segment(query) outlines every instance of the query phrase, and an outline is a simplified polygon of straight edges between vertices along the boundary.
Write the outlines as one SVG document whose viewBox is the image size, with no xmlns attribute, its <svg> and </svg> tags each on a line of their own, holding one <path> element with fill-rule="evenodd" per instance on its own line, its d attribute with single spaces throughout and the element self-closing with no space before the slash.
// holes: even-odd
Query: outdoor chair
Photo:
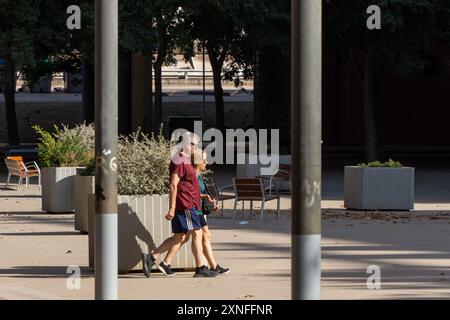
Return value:
<svg viewBox="0 0 450 320">
<path fill-rule="evenodd" d="M 207 190 L 212 198 L 222 203 L 221 209 L 221 213 L 223 216 L 224 210 L 224 201 L 229 200 L 235 199 L 235 195 L 231 194 L 225 194 L 223 191 L 227 189 L 232 189 L 234 185 L 228 185 L 220 187 L 217 184 L 215 178 L 211 177 L 204 177 L 203 179 Z"/>
<path fill-rule="evenodd" d="M 264 187 L 263 180 L 260 178 L 255 178 L 251 179 L 245 178 L 236 178 L 233 179 L 235 191 L 236 196 L 234 206 L 234 212 L 233 219 L 236 219 L 237 207 L 238 202 L 242 200 L 242 210 L 244 215 L 245 206 L 245 202 L 248 201 L 250 202 L 250 209 L 249 220 L 253 211 L 253 202 L 257 201 L 261 201 L 260 218 L 262 223 L 264 219 L 264 215 L 265 203 L 273 200 L 277 200 L 277 221 L 280 217 L 280 197 L 278 193 L 274 195 L 268 194 L 265 192 L 268 191 Z"/>
<path fill-rule="evenodd" d="M 41 173 L 40 169 L 36 163 L 37 162 L 24 163 L 23 158 L 21 157 L 6 157 L 5 161 L 8 172 L 8 176 L 7 180 L 6 187 L 8 187 L 10 183 L 11 177 L 15 176 L 19 178 L 17 189 L 22 186 L 23 180 L 25 180 L 27 189 L 29 186 L 30 178 L 34 177 L 38 177 L 38 184 L 41 188 Z"/>
<path fill-rule="evenodd" d="M 258 176 L 255 178 L 260 178 L 264 181 L 268 181 L 268 185 L 265 190 L 269 190 L 269 195 L 272 195 L 272 190 L 275 189 L 275 193 L 279 195 L 279 190 L 278 186 L 280 182 L 292 181 L 291 180 L 291 176 L 292 170 L 291 165 L 287 164 L 279 164 L 279 168 L 278 169 L 273 175 L 269 176 Z"/>
</svg>

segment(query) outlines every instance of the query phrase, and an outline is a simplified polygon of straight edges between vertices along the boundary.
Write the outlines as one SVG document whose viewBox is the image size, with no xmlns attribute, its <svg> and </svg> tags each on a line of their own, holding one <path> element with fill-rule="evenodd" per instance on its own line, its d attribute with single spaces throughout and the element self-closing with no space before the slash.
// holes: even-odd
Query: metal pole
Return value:
<svg viewBox="0 0 450 320">
<path fill-rule="evenodd" d="M 117 186 L 117 162 L 118 108 L 118 0 L 95 0 L 95 6 L 96 21 L 95 32 L 96 104 L 96 154 L 97 158 L 96 173 L 96 205 L 95 228 L 95 299 L 100 300 L 116 300 L 118 296 L 118 229 Z"/>
<path fill-rule="evenodd" d="M 206 64 L 205 53 L 205 45 L 203 41 L 203 123 L 205 126 L 206 118 L 206 72 L 205 68 Z"/>
<path fill-rule="evenodd" d="M 321 158 L 322 74 L 322 0 L 292 0 L 292 163 L 293 167 L 292 186 L 292 211 L 293 215 L 292 228 L 292 299 L 297 300 L 320 300 L 321 264 L 321 172 L 322 162 Z"/>
</svg>

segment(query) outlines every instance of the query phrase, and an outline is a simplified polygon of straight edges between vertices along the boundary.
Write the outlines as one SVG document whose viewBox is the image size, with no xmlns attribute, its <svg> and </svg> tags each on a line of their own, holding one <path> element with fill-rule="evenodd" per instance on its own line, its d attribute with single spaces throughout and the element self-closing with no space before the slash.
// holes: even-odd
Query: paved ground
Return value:
<svg viewBox="0 0 450 320">
<path fill-rule="evenodd" d="M 417 171 L 416 184 L 416 210 L 410 213 L 370 212 L 348 212 L 342 209 L 342 172 L 333 170 L 324 172 L 322 295 L 323 299 L 429 299 L 433 298 L 446 299 L 450 297 L 450 248 L 448 244 L 450 233 L 450 171 L 443 169 L 425 168 Z M 19 192 L 5 189 L 0 185 L 0 299 L 92 299 L 94 292 L 94 282 L 92 271 L 88 269 L 87 236 L 73 231 L 73 215 L 47 215 L 40 211 L 40 196 L 37 188 Z M 283 200 L 283 217 L 278 223 L 270 213 L 263 225 L 252 219 L 248 224 L 240 224 L 245 219 L 231 220 L 227 211 L 226 217 L 211 219 L 210 223 L 214 233 L 214 246 L 219 262 L 232 267 L 233 271 L 230 275 L 216 279 L 194 280 L 191 273 L 183 273 L 169 279 L 157 274 L 148 280 L 138 273 L 119 277 L 120 299 L 288 299 L 290 295 L 290 203 L 287 197 Z M 69 265 L 82 266 L 83 273 L 81 290 L 68 290 L 66 286 L 67 278 L 66 270 Z M 368 290 L 366 284 L 368 275 L 366 271 L 371 264 L 381 267 L 382 290 Z M 218 173 L 221 182 L 230 178 L 229 172 Z"/>
</svg>

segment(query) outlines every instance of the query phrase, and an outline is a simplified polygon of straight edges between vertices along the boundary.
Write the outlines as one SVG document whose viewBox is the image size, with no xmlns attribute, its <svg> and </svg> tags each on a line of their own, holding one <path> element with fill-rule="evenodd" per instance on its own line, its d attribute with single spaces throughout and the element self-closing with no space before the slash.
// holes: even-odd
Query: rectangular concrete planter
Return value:
<svg viewBox="0 0 450 320">
<path fill-rule="evenodd" d="M 74 212 L 75 208 L 74 195 L 74 177 L 84 168 L 57 167 L 59 168 L 42 168 L 41 172 L 42 178 L 42 210 L 51 213 L 69 213 Z"/>
<path fill-rule="evenodd" d="M 414 168 L 409 167 L 395 168 L 374 168 L 345 166 L 344 185 L 344 205 L 347 209 L 366 210 L 409 210 L 414 209 Z"/>
<path fill-rule="evenodd" d="M 88 233 L 88 195 L 95 193 L 95 178 L 92 176 L 75 176 L 74 185 L 75 216 L 75 230 L 85 233 Z"/>
<path fill-rule="evenodd" d="M 125 196 L 119 196 L 118 201 L 118 220 L 119 230 L 118 241 L 119 273 L 124 274 L 134 270 L 142 270 L 141 254 L 150 252 L 168 238 L 172 236 L 171 224 L 164 218 L 168 210 L 169 200 L 168 195 L 155 195 L 151 196 L 141 196 L 137 197 Z M 88 195 L 89 211 L 89 266 L 93 268 L 95 264 L 95 195 Z M 177 269 L 191 269 L 195 268 L 195 262 L 191 252 L 191 241 L 184 245 L 176 256 L 172 263 L 172 268 Z"/>
</svg>

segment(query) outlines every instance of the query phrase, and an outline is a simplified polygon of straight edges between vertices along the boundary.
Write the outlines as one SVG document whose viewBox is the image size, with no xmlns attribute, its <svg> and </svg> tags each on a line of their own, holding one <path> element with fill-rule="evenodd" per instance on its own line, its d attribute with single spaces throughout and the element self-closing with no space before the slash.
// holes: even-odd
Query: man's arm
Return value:
<svg viewBox="0 0 450 320">
<path fill-rule="evenodd" d="M 180 180 L 180 177 L 175 173 L 171 175 L 171 179 L 169 185 L 169 211 L 167 215 L 166 214 L 166 219 L 170 221 L 174 218 L 175 214 L 176 207 L 177 189 L 178 184 Z"/>
</svg>

